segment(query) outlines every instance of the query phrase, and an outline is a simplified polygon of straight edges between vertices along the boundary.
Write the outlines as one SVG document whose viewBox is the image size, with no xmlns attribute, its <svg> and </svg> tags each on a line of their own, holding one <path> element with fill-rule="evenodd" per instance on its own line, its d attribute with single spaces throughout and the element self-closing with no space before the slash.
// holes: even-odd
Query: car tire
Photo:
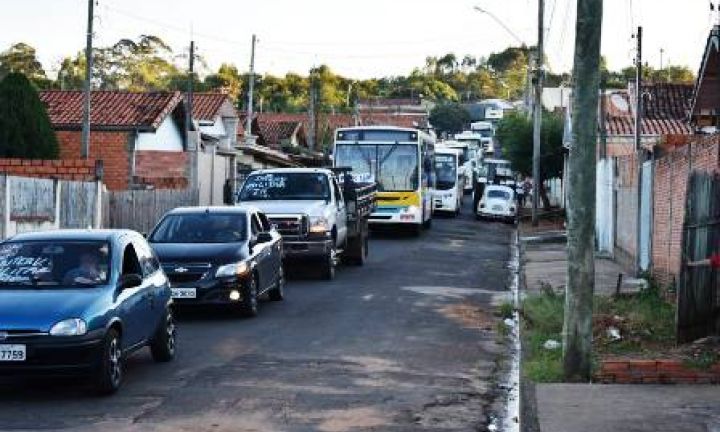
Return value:
<svg viewBox="0 0 720 432">
<path fill-rule="evenodd" d="M 119 333 L 116 329 L 110 328 L 106 334 L 102 344 L 102 349 L 100 363 L 93 379 L 93 386 L 96 392 L 100 395 L 110 395 L 117 392 L 121 386 L 123 378 L 123 360 L 121 338 Z"/>
<path fill-rule="evenodd" d="M 257 277 L 254 273 L 243 286 L 243 293 L 242 300 L 240 304 L 240 313 L 245 317 L 251 318 L 258 315 L 258 284 Z"/>
<path fill-rule="evenodd" d="M 269 299 L 272 301 L 284 301 L 285 276 L 284 269 L 281 264 L 278 271 L 278 277 L 275 286 L 269 292 Z"/>
<path fill-rule="evenodd" d="M 335 278 L 336 264 L 336 253 L 334 249 L 331 249 L 330 253 L 326 256 L 324 258 L 321 265 L 321 278 L 324 280 L 330 281 Z"/>
<path fill-rule="evenodd" d="M 174 316 L 171 309 L 167 307 L 165 316 L 150 345 L 150 349 L 152 357 L 155 362 L 167 362 L 171 361 L 175 358 L 176 350 L 176 334 L 177 334 Z"/>
</svg>

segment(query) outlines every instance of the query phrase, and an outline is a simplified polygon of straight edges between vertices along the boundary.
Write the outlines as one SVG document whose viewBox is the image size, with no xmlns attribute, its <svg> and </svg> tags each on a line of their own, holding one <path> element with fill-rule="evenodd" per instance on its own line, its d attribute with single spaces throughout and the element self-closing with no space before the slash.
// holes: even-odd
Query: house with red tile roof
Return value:
<svg viewBox="0 0 720 432">
<path fill-rule="evenodd" d="M 688 120 L 693 93 L 693 86 L 688 84 L 653 83 L 642 85 L 643 108 L 641 136 L 641 142 L 644 148 L 649 150 L 668 141 L 674 142 L 683 141 L 693 133 Z M 602 97 L 600 121 L 604 121 L 605 131 L 607 138 L 607 156 L 629 155 L 635 153 L 635 85 L 630 85 L 627 90 L 608 90 Z"/>
<path fill-rule="evenodd" d="M 717 133 L 720 129 L 720 107 L 718 101 L 720 101 L 720 26 L 716 25 L 711 31 L 707 40 L 705 50 L 701 62 L 693 93 L 694 97 L 690 109 L 689 120 L 693 127 L 704 133 Z"/>
<path fill-rule="evenodd" d="M 91 111 L 90 158 L 104 161 L 105 185 L 111 190 L 123 190 L 136 187 L 183 188 L 189 185 L 188 149 L 188 136 L 185 132 L 185 106 L 181 92 L 159 92 L 137 93 L 122 91 L 93 91 L 91 98 Z M 81 155 L 83 104 L 83 91 L 42 91 L 39 96 L 45 105 L 59 142 L 61 159 L 77 159 Z"/>
<path fill-rule="evenodd" d="M 206 139 L 202 141 L 213 142 L 218 142 L 222 148 L 233 149 L 237 146 L 237 137 L 239 125 L 239 118 L 232 100 L 227 94 L 217 92 L 213 93 L 207 93 L 194 93 L 192 102 L 193 112 L 192 117 L 201 134 L 201 141 L 204 136 Z"/>
</svg>

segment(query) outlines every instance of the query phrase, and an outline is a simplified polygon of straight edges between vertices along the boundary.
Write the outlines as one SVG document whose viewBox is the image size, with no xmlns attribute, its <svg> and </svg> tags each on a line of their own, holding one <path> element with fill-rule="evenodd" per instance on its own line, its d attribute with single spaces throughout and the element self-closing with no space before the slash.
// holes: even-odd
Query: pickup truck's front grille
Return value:
<svg viewBox="0 0 720 432">
<path fill-rule="evenodd" d="M 268 216 L 270 221 L 276 228 L 279 233 L 283 236 L 303 236 L 307 234 L 308 230 L 308 222 L 306 216 L 296 215 L 282 215 L 272 216 Z"/>
</svg>

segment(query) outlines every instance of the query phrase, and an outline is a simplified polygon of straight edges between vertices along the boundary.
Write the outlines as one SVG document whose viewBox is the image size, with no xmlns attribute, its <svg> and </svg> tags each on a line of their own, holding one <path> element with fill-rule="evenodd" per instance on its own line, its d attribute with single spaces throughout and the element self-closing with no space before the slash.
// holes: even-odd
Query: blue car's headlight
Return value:
<svg viewBox="0 0 720 432">
<path fill-rule="evenodd" d="M 234 263 L 221 266 L 217 269 L 216 273 L 216 277 L 226 277 L 243 276 L 249 272 L 249 267 L 247 263 L 243 261 L 243 262 Z"/>
<path fill-rule="evenodd" d="M 50 335 L 55 336 L 81 336 L 87 334 L 87 325 L 85 321 L 78 318 L 74 318 L 61 321 L 52 326 L 50 330 Z"/>
</svg>

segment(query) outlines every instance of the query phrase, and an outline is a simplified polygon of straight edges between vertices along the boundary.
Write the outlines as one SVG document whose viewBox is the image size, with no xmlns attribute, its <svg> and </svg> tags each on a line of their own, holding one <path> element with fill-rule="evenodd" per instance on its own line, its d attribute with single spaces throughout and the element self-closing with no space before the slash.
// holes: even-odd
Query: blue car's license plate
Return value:
<svg viewBox="0 0 720 432">
<path fill-rule="evenodd" d="M 0 347 L 0 362 L 20 362 L 26 360 L 26 345 L 14 344 L 13 345 L 7 344 L 2 344 Z"/>
</svg>

